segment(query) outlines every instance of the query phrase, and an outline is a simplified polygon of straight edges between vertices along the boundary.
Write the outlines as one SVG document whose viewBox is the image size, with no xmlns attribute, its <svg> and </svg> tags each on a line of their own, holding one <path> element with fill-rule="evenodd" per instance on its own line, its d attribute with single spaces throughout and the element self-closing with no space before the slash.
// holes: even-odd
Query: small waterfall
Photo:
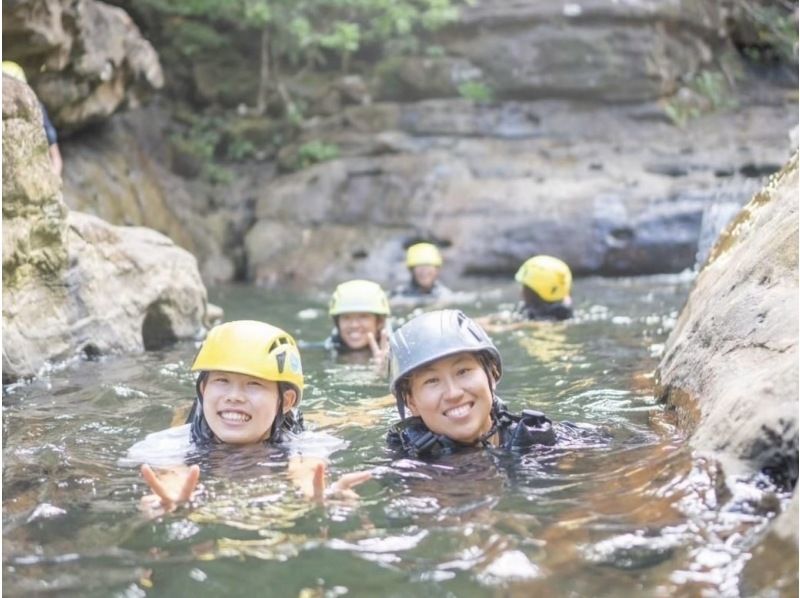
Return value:
<svg viewBox="0 0 800 598">
<path fill-rule="evenodd" d="M 699 270 L 705 262 L 720 233 L 739 211 L 743 205 L 739 202 L 725 201 L 723 202 L 715 202 L 706 207 L 703 212 L 694 269 Z"/>
<path fill-rule="evenodd" d="M 762 187 L 765 179 L 759 178 L 742 179 L 738 177 L 716 188 L 712 201 L 704 207 L 702 217 L 694 268 L 696 272 L 704 265 L 721 232 L 740 210 Z"/>
</svg>

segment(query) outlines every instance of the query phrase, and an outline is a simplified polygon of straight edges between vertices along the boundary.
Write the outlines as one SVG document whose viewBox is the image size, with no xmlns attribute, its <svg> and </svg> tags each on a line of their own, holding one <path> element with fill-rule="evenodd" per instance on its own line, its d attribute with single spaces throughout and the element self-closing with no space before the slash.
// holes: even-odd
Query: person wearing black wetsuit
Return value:
<svg viewBox="0 0 800 598">
<path fill-rule="evenodd" d="M 573 314 L 571 295 L 572 272 L 566 263 L 557 258 L 544 255 L 537 255 L 524 262 L 515 275 L 515 280 L 522 285 L 522 300 L 515 311 L 518 318 L 526 320 L 563 320 L 571 318 Z"/>
<path fill-rule="evenodd" d="M 390 389 L 395 398 L 401 421 L 392 426 L 387 436 L 389 446 L 407 456 L 420 457 L 451 453 L 472 447 L 492 447 L 509 450 L 521 450 L 537 445 L 549 446 L 555 444 L 556 436 L 551 420 L 538 411 L 524 410 L 519 414 L 511 413 L 494 392 L 502 373 L 502 363 L 498 350 L 482 328 L 459 310 L 440 310 L 419 315 L 394 332 L 390 339 Z M 406 417 L 406 410 L 411 411 L 411 417 Z"/>
</svg>

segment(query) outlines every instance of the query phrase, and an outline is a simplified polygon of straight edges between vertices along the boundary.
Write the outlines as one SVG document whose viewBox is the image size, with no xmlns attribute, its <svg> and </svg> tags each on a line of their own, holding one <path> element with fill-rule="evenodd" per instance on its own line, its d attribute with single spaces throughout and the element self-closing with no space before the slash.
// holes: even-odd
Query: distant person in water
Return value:
<svg viewBox="0 0 800 598">
<path fill-rule="evenodd" d="M 392 334 L 390 345 L 390 391 L 394 396 L 401 421 L 390 429 L 387 438 L 389 446 L 411 457 L 430 457 L 476 447 L 492 447 L 509 450 L 524 450 L 537 445 L 549 446 L 555 444 L 556 436 L 551 420 L 538 411 L 525 410 L 520 414 L 512 414 L 496 395 L 496 387 L 502 373 L 501 357 L 493 342 L 479 325 L 459 310 L 440 310 L 419 315 L 406 323 Z"/>
<path fill-rule="evenodd" d="M 142 476 L 155 494 L 143 497 L 142 504 L 146 510 L 171 509 L 176 505 L 190 500 L 199 482 L 200 470 L 198 465 L 188 466 L 187 460 L 220 444 L 246 446 L 260 445 L 280 447 L 287 451 L 289 476 L 307 497 L 320 498 L 324 493 L 324 478 L 327 455 L 318 454 L 324 442 L 309 443 L 298 408 L 302 395 L 304 380 L 299 351 L 293 337 L 279 328 L 257 321 L 235 321 L 218 325 L 211 330 L 200 349 L 190 370 L 197 373 L 195 402 L 186 424 L 151 434 L 130 449 L 126 461 L 145 462 L 141 467 Z M 369 473 L 346 474 L 328 490 L 348 495 L 351 487 L 369 478 Z M 156 474 L 148 463 L 157 463 L 168 468 Z"/>
<path fill-rule="evenodd" d="M 61 176 L 63 168 L 63 162 L 58 143 L 58 139 L 57 132 L 50 119 L 44 104 L 39 101 L 40 107 L 42 114 L 44 131 L 49 147 L 48 151 L 51 161 L 51 165 L 55 174 Z M 27 79 L 24 71 L 21 66 L 14 62 L 10 61 L 2 61 L 2 67 L 3 73 L 20 81 L 27 84 Z"/>
<path fill-rule="evenodd" d="M 452 295 L 452 291 L 442 284 L 439 280 L 440 270 L 443 262 L 441 254 L 436 245 L 426 242 L 422 242 L 409 246 L 406 253 L 406 265 L 410 274 L 409 282 L 394 289 L 391 295 L 392 302 L 432 302 L 447 299 Z"/>
<path fill-rule="evenodd" d="M 524 262 L 515 275 L 515 280 L 521 284 L 522 300 L 517 309 L 518 315 L 527 320 L 564 320 L 573 316 L 571 295 L 572 274 L 570 269 L 566 263 L 557 258 L 545 255 L 537 255 Z"/>
<path fill-rule="evenodd" d="M 389 333 L 387 320 L 390 315 L 390 306 L 385 292 L 377 283 L 366 280 L 356 279 L 339 284 L 333 292 L 329 306 L 329 315 L 333 318 L 334 328 L 330 336 L 325 342 L 326 347 L 340 354 L 349 353 L 358 353 L 369 354 L 377 362 L 384 362 L 388 351 L 388 341 Z"/>
</svg>

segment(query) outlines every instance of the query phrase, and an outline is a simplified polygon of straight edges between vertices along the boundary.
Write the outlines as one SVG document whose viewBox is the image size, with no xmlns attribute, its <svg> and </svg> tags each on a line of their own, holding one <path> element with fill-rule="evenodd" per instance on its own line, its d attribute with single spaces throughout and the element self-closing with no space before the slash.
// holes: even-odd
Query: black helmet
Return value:
<svg viewBox="0 0 800 598">
<path fill-rule="evenodd" d="M 404 397 L 399 396 L 397 389 L 398 382 L 419 367 L 444 357 L 463 352 L 486 352 L 491 363 L 491 369 L 496 371 L 495 380 L 499 380 L 503 368 L 499 352 L 484 330 L 475 322 L 459 310 L 440 310 L 422 314 L 412 319 L 392 333 L 390 340 L 390 355 L 389 372 L 391 393 L 395 395 L 399 413 L 403 419 L 405 408 Z"/>
</svg>

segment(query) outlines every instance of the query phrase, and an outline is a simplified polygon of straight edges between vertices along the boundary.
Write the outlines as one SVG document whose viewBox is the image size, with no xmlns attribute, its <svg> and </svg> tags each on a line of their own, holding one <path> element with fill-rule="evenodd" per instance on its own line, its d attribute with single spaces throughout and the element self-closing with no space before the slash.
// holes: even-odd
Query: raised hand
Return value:
<svg viewBox="0 0 800 598">
<path fill-rule="evenodd" d="M 322 502 L 327 498 L 354 499 L 359 499 L 358 494 L 352 488 L 372 478 L 372 473 L 368 471 L 355 472 L 343 475 L 335 482 L 326 488 L 325 484 L 326 464 L 320 463 L 315 466 L 313 480 L 313 488 L 314 492 L 313 497 L 316 501 Z"/>
<path fill-rule="evenodd" d="M 377 369 L 380 370 L 384 367 L 388 359 L 389 347 L 389 341 L 388 334 L 384 331 L 379 331 L 380 341 L 376 340 L 375 336 L 372 332 L 368 332 L 367 335 L 372 355 L 372 360 L 375 364 Z"/>
<path fill-rule="evenodd" d="M 195 465 L 187 468 L 169 469 L 157 474 L 149 465 L 145 464 L 141 467 L 141 475 L 154 494 L 143 496 L 140 505 L 143 510 L 151 515 L 156 515 L 174 510 L 177 505 L 191 500 L 199 483 L 200 471 L 199 466 Z"/>
</svg>

